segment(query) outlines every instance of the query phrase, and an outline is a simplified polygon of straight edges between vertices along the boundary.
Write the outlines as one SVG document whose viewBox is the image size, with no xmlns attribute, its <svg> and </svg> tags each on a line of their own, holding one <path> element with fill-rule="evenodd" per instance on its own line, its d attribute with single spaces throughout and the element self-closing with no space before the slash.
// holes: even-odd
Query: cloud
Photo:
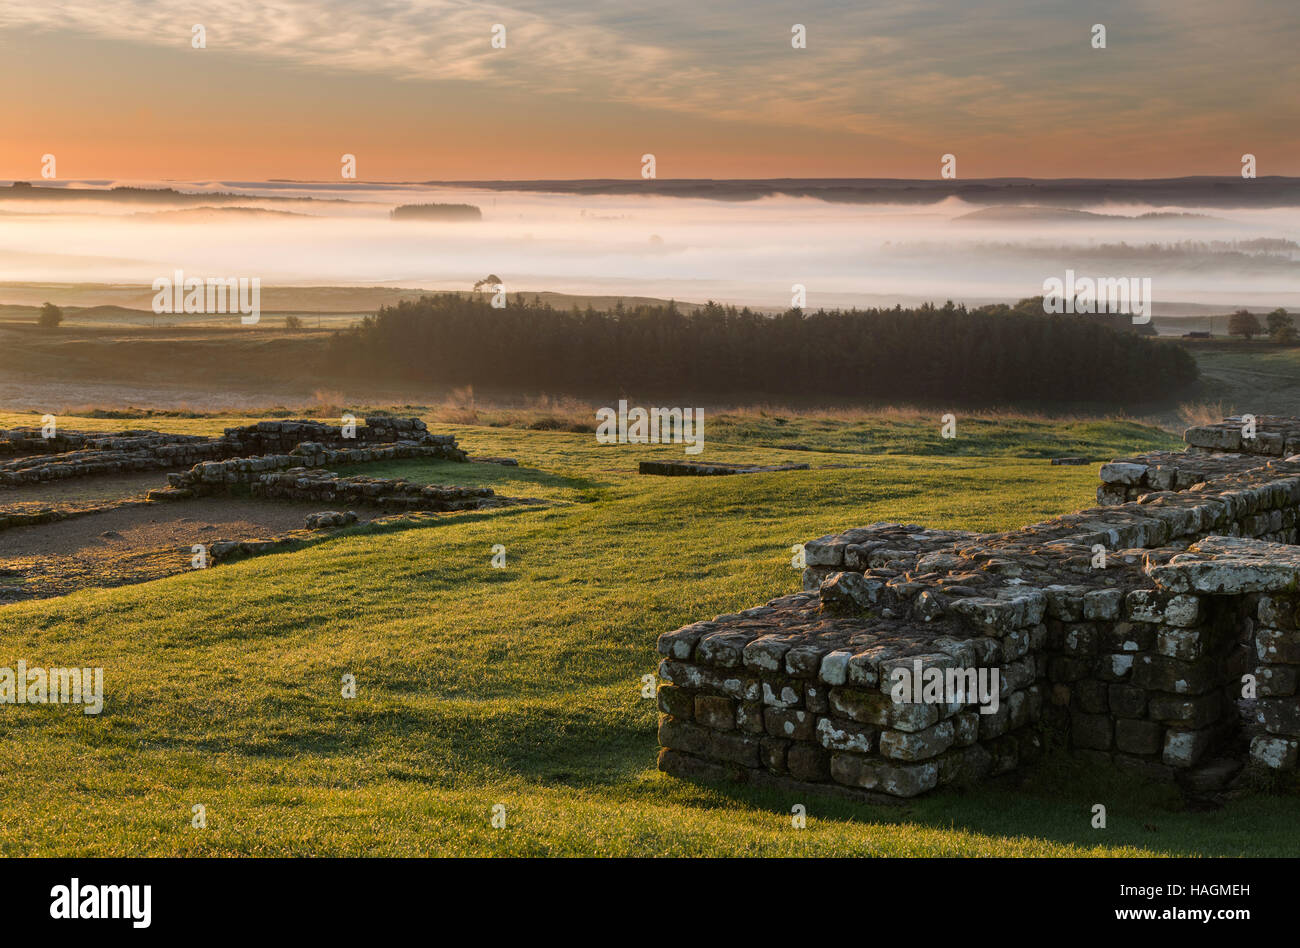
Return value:
<svg viewBox="0 0 1300 948">
<path fill-rule="evenodd" d="M 643 7 L 575 0 L 515 0 L 507 6 L 462 0 L 209 0 L 198 13 L 182 15 L 147 0 L 46 0 L 0 8 L 0 29 L 74 33 L 161 47 L 188 48 L 193 19 L 204 24 L 208 47 L 313 70 L 356 71 L 404 81 L 469 82 L 738 121 L 827 129 L 930 145 L 938 129 L 947 136 L 1028 135 L 1071 127 L 1139 135 L 1154 122 L 1179 123 L 1265 104 L 1281 107 L 1300 74 L 1293 52 L 1300 34 L 1289 0 L 1240 0 L 1227 9 L 1219 0 L 1101 0 L 1084 13 L 1066 0 L 915 0 L 882 8 L 815 0 L 792 6 L 767 0 L 713 4 L 668 0 Z M 1107 24 L 1109 49 L 1097 52 L 1087 45 L 1092 22 Z M 789 30 L 796 17 L 808 30 L 809 49 L 792 50 Z M 492 49 L 489 33 L 498 22 L 507 28 L 507 49 Z"/>
</svg>

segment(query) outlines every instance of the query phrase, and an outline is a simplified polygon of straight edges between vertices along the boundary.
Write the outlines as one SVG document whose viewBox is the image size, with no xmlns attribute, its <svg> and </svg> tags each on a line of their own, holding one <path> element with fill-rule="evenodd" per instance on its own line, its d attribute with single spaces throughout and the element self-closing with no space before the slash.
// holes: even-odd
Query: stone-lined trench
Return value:
<svg viewBox="0 0 1300 948">
<path fill-rule="evenodd" d="M 392 478 L 342 477 L 326 468 L 415 458 L 459 462 L 470 460 L 452 435 L 432 434 L 420 419 L 382 415 L 366 418 L 363 424 L 335 425 L 311 421 L 269 421 L 227 429 L 218 437 L 179 435 L 143 429 L 104 433 L 26 428 L 0 431 L 0 603 L 60 595 L 82 588 L 142 582 L 194 569 L 198 549 L 205 567 L 234 558 L 292 549 L 357 521 L 419 523 L 436 514 L 539 502 L 531 499 L 500 497 L 491 488 L 431 485 Z M 149 478 L 157 486 L 143 493 Z"/>
</svg>

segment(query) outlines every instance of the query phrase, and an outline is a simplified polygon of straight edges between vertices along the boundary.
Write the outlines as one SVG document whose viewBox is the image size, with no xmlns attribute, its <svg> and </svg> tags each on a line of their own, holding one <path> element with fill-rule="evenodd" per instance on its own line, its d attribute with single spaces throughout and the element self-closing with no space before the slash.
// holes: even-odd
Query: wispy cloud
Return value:
<svg viewBox="0 0 1300 948">
<path fill-rule="evenodd" d="M 584 0 L 518 0 L 506 5 L 468 0 L 212 0 L 184 15 L 150 0 L 44 0 L 0 8 L 0 29 L 67 32 L 160 47 L 187 48 L 194 21 L 207 29 L 208 48 L 314 70 L 369 73 L 409 82 L 478 83 L 732 120 L 822 128 L 905 141 L 928 141 L 939 128 L 952 135 L 1029 135 L 1051 128 L 1083 127 L 1133 135 L 1152 131 L 1152 121 L 1205 127 L 1244 109 L 1282 108 L 1294 121 L 1293 93 L 1300 71 L 1294 51 L 1300 43 L 1300 23 L 1289 0 L 1101 0 L 1084 8 L 1067 0 L 911 0 L 882 7 L 822 0 L 791 5 L 770 0 L 713 4 L 669 0 L 644 7 Z M 1107 24 L 1110 49 L 1100 53 L 1087 46 L 1092 22 Z M 790 27 L 796 21 L 808 27 L 809 49 L 791 50 Z M 492 49 L 489 32 L 497 22 L 508 28 L 508 48 Z"/>
</svg>

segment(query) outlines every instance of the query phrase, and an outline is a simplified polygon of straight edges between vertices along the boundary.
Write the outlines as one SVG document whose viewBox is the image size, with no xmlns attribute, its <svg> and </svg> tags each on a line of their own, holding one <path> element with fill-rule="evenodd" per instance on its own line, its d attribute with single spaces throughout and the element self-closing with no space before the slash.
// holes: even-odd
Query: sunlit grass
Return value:
<svg viewBox="0 0 1300 948">
<path fill-rule="evenodd" d="M 602 446 L 583 434 L 463 426 L 453 429 L 472 454 L 516 457 L 519 468 L 409 461 L 367 471 L 427 480 L 486 483 L 503 494 L 539 496 L 548 506 L 453 515 L 416 530 L 355 532 L 291 553 L 258 558 L 141 585 L 0 608 L 0 663 L 104 666 L 106 710 L 96 718 L 72 708 L 3 706 L 0 721 L 7 757 L 0 779 L 0 852 L 34 854 L 899 855 L 1294 854 L 1300 846 L 1295 800 L 1269 797 L 1239 802 L 1215 813 L 1187 812 L 1161 791 L 1050 762 L 1025 783 L 998 783 L 964 794 L 943 792 L 900 807 L 870 807 L 812 794 L 800 796 L 688 784 L 656 773 L 655 708 L 641 696 L 642 677 L 655 671 L 655 637 L 686 622 L 749 606 L 798 588 L 790 547 L 814 536 L 883 519 L 980 530 L 1009 528 L 1091 503 L 1096 466 L 1059 467 L 1039 459 L 843 453 L 843 432 L 823 430 L 825 451 L 784 451 L 742 443 L 767 440 L 761 431 L 707 446 L 706 459 L 807 460 L 813 470 L 715 478 L 657 478 L 636 475 L 637 460 L 680 453 L 680 449 Z M 213 432 L 235 419 L 168 420 L 166 429 Z M 1090 828 L 1094 802 L 1108 805 L 1109 829 Z M 791 829 L 790 806 L 808 806 L 808 829 Z M 208 828 L 190 828 L 193 805 L 206 806 Z M 356 675 L 357 698 L 341 697 L 342 675 Z M 491 809 L 506 806 L 506 829 L 491 828 Z M 495 544 L 506 547 L 506 570 L 490 565 Z M 1126 427 L 1106 436 L 1136 438 Z"/>
</svg>

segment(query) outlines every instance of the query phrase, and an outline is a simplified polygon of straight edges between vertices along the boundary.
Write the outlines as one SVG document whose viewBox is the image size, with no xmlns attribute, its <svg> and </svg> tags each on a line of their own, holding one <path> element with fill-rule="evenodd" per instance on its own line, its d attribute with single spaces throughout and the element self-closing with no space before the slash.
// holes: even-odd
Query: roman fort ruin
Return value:
<svg viewBox="0 0 1300 948">
<path fill-rule="evenodd" d="M 660 770 L 680 777 L 829 792 L 880 802 L 915 796 L 942 786 L 983 780 L 1029 766 L 1054 734 L 1076 755 L 1197 790 L 1241 788 L 1249 775 L 1295 781 L 1300 744 L 1300 530 L 1300 418 L 1245 417 L 1186 431 L 1187 450 L 1118 459 L 1102 466 L 1096 507 L 1003 533 L 976 533 L 883 522 L 806 542 L 802 590 L 747 610 L 692 624 L 659 636 Z"/>
</svg>

